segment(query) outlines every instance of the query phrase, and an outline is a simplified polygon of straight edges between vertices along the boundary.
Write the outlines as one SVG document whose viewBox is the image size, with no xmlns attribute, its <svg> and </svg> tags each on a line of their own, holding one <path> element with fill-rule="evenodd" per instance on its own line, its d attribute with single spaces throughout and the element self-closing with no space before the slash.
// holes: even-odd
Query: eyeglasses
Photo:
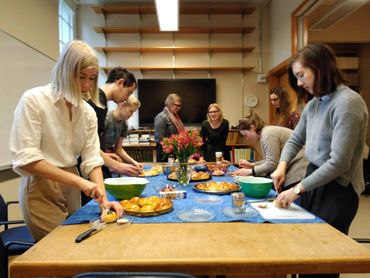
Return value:
<svg viewBox="0 0 370 278">
<path fill-rule="evenodd" d="M 181 108 L 182 106 L 182 104 L 174 104 L 174 106 Z"/>
<path fill-rule="evenodd" d="M 213 114 L 219 112 L 219 110 L 216 110 L 212 111 L 208 111 L 208 114 Z"/>
</svg>

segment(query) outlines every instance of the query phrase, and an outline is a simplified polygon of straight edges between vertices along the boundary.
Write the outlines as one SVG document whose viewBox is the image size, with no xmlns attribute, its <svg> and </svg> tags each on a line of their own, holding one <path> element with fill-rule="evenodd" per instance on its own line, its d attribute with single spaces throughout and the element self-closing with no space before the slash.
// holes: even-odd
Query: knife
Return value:
<svg viewBox="0 0 370 278">
<path fill-rule="evenodd" d="M 273 198 L 269 198 L 254 200 L 247 200 L 246 203 L 250 203 L 265 202 L 272 202 L 276 199 L 274 196 Z"/>
<path fill-rule="evenodd" d="M 105 227 L 105 223 L 100 221 L 100 218 L 92 223 L 92 227 L 89 229 L 80 234 L 75 238 L 75 242 L 78 243 L 79 243 L 88 238 L 92 235 L 98 232 L 104 228 Z"/>
</svg>

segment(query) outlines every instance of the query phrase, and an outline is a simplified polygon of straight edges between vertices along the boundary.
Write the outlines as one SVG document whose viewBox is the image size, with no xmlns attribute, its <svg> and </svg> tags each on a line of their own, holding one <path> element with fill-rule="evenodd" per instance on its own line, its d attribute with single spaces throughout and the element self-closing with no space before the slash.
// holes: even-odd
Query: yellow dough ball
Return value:
<svg viewBox="0 0 370 278">
<path fill-rule="evenodd" d="M 117 216 L 116 212 L 112 211 L 109 211 L 108 213 L 104 215 L 103 220 L 104 222 L 109 223 L 115 222 L 117 220 Z"/>
</svg>

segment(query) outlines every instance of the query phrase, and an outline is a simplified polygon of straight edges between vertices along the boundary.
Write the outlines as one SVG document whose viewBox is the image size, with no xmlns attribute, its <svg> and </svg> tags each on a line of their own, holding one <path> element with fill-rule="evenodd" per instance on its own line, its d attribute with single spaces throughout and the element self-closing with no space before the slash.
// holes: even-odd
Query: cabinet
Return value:
<svg viewBox="0 0 370 278">
<path fill-rule="evenodd" d="M 153 137 L 154 135 L 154 130 L 129 130 L 127 138 L 124 139 L 122 146 L 127 153 L 138 162 L 156 162 L 156 144 Z"/>
<path fill-rule="evenodd" d="M 94 32 L 104 34 L 107 42 L 107 46 L 96 47 L 95 50 L 104 52 L 107 58 L 110 53 L 138 53 L 142 54 L 155 53 L 171 53 L 173 57 L 173 61 L 172 66 L 142 66 L 142 55 L 140 59 L 140 65 L 131 66 L 127 66 L 130 70 L 137 71 L 240 71 L 245 72 L 253 70 L 255 66 L 244 65 L 244 55 L 253 51 L 255 46 L 244 46 L 244 35 L 252 33 L 256 28 L 253 26 L 243 26 L 242 23 L 238 26 L 217 27 L 198 26 L 194 26 L 190 27 L 180 26 L 178 32 L 164 32 L 172 34 L 172 40 L 167 43 L 171 46 L 157 47 L 142 47 L 141 41 L 138 47 L 132 47 L 116 46 L 112 47 L 108 46 L 109 34 L 127 34 L 131 33 L 140 35 L 140 41 L 143 34 L 157 34 L 161 33 L 158 27 L 150 27 L 136 26 L 132 27 L 122 26 L 98 26 L 94 27 Z M 187 15 L 218 15 L 235 15 L 243 17 L 251 14 L 255 11 L 255 7 L 247 6 L 242 3 L 196 3 L 192 4 L 180 4 L 180 13 Z M 123 6 L 97 6 L 93 7 L 94 12 L 105 16 L 116 14 L 137 14 L 140 16 L 150 14 L 155 14 L 155 8 L 153 4 L 130 4 Z M 208 61 L 205 66 L 202 66 L 200 61 L 196 66 L 175 65 L 176 55 L 184 53 L 204 53 L 208 54 Z M 177 35 L 184 34 L 203 34 L 208 34 L 208 41 L 205 46 L 200 46 L 197 42 L 193 47 L 175 46 L 175 40 Z M 242 58 L 237 60 L 238 64 L 218 66 L 214 65 L 210 62 L 214 53 L 240 53 Z M 241 36 L 240 43 L 236 44 L 231 42 L 229 46 L 224 46 L 224 42 L 219 46 L 213 46 L 210 42 L 210 36 L 213 34 L 236 34 Z M 107 66 L 103 68 L 107 73 L 112 67 Z"/>
<path fill-rule="evenodd" d="M 359 91 L 359 86 L 360 82 L 359 77 L 359 53 L 358 44 L 348 43 L 332 43 L 328 45 L 334 50 L 336 57 L 337 55 L 337 60 L 338 66 L 341 70 L 345 79 L 350 87 L 356 91 Z"/>
<path fill-rule="evenodd" d="M 250 144 L 242 137 L 237 129 L 230 129 L 229 131 L 227 140 L 226 144 L 230 149 L 230 153 L 231 163 L 236 164 L 237 164 L 240 159 L 255 160 L 255 152 L 254 147 Z"/>
</svg>

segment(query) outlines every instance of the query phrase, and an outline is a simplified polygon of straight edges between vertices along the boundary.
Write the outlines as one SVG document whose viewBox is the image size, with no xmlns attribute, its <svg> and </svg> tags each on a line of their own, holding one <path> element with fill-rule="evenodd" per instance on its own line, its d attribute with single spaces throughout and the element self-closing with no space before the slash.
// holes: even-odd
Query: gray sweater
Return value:
<svg viewBox="0 0 370 278">
<path fill-rule="evenodd" d="M 178 134 L 177 127 L 173 124 L 165 110 L 164 110 L 157 114 L 154 120 L 154 127 L 155 131 L 154 132 L 155 141 L 159 144 L 163 137 L 169 137 L 173 134 Z"/>
<path fill-rule="evenodd" d="M 264 157 L 263 161 L 258 161 L 255 166 L 254 170 L 257 176 L 267 175 L 265 174 L 271 173 L 275 170 L 279 162 L 280 156 L 285 144 L 288 140 L 292 132 L 291 129 L 279 126 L 266 126 L 262 129 L 260 143 Z M 284 186 L 293 184 L 302 180 L 305 175 L 308 162 L 304 157 L 304 152 L 302 149 L 290 162 L 288 165 Z"/>
<path fill-rule="evenodd" d="M 283 150 L 280 160 L 288 162 L 292 160 L 297 152 L 305 145 L 305 155 L 308 161 L 319 168 L 309 176 L 302 180 L 302 184 L 306 191 L 322 186 L 333 180 L 343 186 L 348 186 L 350 182 L 357 194 L 360 195 L 364 189 L 363 168 L 363 153 L 366 137 L 368 121 L 368 113 L 366 105 L 360 95 L 346 86 L 340 85 L 335 92 L 320 98 L 316 97 L 309 102 L 303 112 L 302 116 L 291 137 L 286 144 Z"/>
</svg>

